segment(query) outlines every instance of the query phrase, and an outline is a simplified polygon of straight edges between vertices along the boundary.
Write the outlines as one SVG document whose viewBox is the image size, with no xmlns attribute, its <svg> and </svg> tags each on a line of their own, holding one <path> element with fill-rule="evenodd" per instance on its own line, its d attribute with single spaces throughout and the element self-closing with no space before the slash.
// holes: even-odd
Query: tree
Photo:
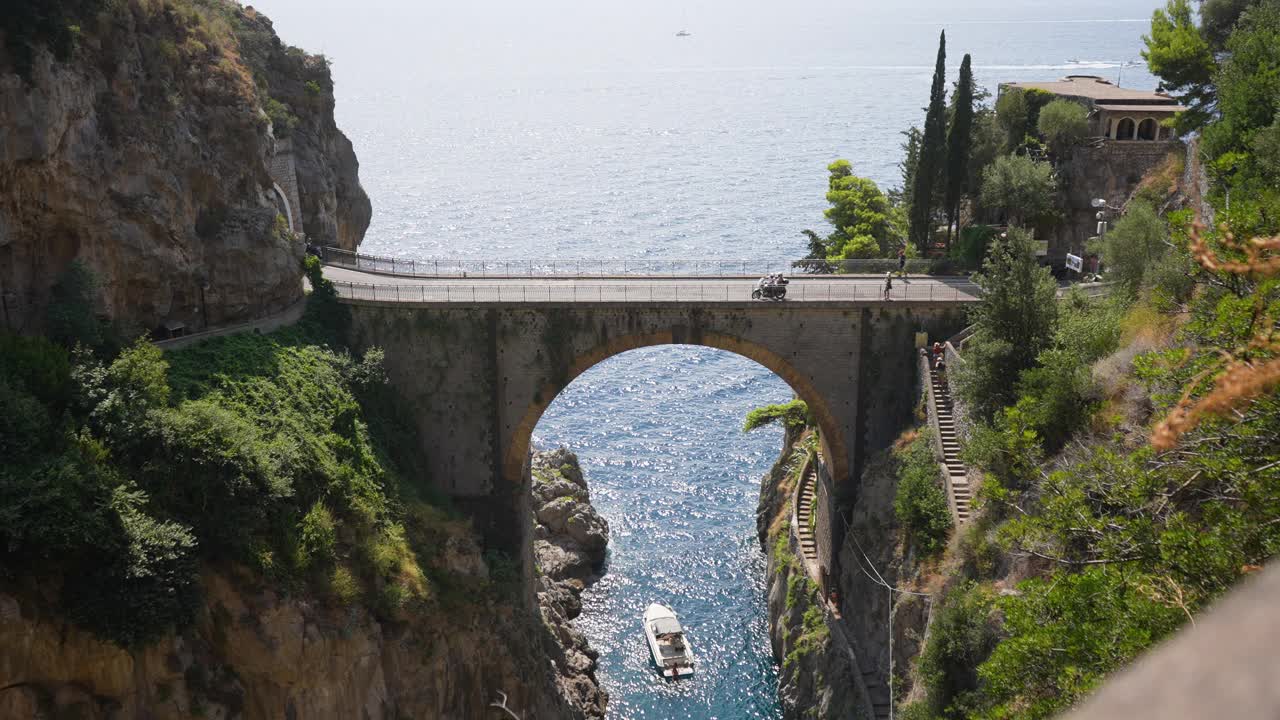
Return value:
<svg viewBox="0 0 1280 720">
<path fill-rule="evenodd" d="M 923 133 L 918 127 L 914 126 L 900 133 L 907 139 L 900 146 L 903 158 L 898 165 L 903 183 L 896 199 L 899 204 L 910 208 L 913 204 L 912 200 L 915 182 L 915 175 L 918 164 Z"/>
<path fill-rule="evenodd" d="M 833 259 L 863 258 L 887 254 L 890 238 L 890 208 L 888 199 L 871 180 L 854 175 L 849 161 L 841 159 L 829 165 L 829 188 L 826 198 L 831 205 L 824 213 L 827 219 L 836 229 L 824 240 L 811 231 L 806 231 L 810 246 L 810 257 Z"/>
<path fill-rule="evenodd" d="M 971 135 L 974 116 L 974 91 L 970 54 L 965 54 L 962 61 L 958 82 L 953 97 L 952 118 L 947 140 L 946 187 L 946 207 L 948 223 L 948 246 L 950 246 L 953 226 L 957 232 L 960 200 L 967 187 L 968 174 L 967 168 L 971 150 Z"/>
<path fill-rule="evenodd" d="M 1228 38 L 1234 29 L 1237 21 L 1248 8 L 1258 3 L 1258 0 L 1202 0 L 1199 10 L 1201 21 L 1201 35 L 1216 53 L 1225 47 Z"/>
<path fill-rule="evenodd" d="M 749 412 L 744 423 L 743 431 L 748 432 L 775 423 L 781 423 L 785 428 L 793 430 L 802 428 L 807 424 L 812 424 L 811 416 L 806 403 L 798 398 L 787 403 L 769 405 L 753 409 Z"/>
<path fill-rule="evenodd" d="M 984 171 L 981 198 L 984 205 L 1005 212 L 1011 225 L 1021 225 L 1025 222 L 1040 220 L 1052 215 L 1057 185 L 1052 169 L 1047 163 L 1035 161 L 1025 156 L 1010 155 L 997 158 L 995 162 Z"/>
<path fill-rule="evenodd" d="M 1070 149 L 1086 137 L 1088 133 L 1087 111 L 1081 104 L 1065 99 L 1055 99 L 1041 109 L 1038 120 L 1038 131 L 1045 139 L 1057 162 L 1064 162 Z"/>
<path fill-rule="evenodd" d="M 1011 152 L 1022 145 L 1028 130 L 1026 119 L 1027 115 L 1027 104 L 1025 95 L 1022 91 L 1010 89 L 1000 95 L 996 103 L 995 111 L 998 124 L 1005 134 L 1004 147 L 1006 151 Z"/>
<path fill-rule="evenodd" d="M 1241 16 L 1226 45 L 1227 53 L 1214 75 L 1220 121 L 1205 129 L 1205 142 L 1211 155 L 1216 156 L 1226 152 L 1245 149 L 1257 131 L 1267 128 L 1275 122 L 1280 105 L 1280 3 L 1267 2 L 1249 9 Z"/>
<path fill-rule="evenodd" d="M 1037 88 L 1022 89 L 1011 88 L 1001 94 L 996 105 L 997 120 L 1006 133 L 1005 144 L 1005 152 L 1019 152 L 1026 147 L 1034 144 L 1034 138 L 1030 138 L 1038 128 L 1038 122 L 1040 111 L 1057 97 L 1051 93 Z"/>
<path fill-rule="evenodd" d="M 927 435 L 920 435 L 898 454 L 898 483 L 894 501 L 895 515 L 914 547 L 923 555 L 927 556 L 943 548 L 953 523 L 946 495 L 943 489 L 938 464 L 931 441 Z"/>
<path fill-rule="evenodd" d="M 1168 0 L 1165 8 L 1154 10 L 1150 35 L 1142 36 L 1146 47 L 1142 54 L 1153 74 L 1161 78 L 1160 89 L 1179 93 L 1189 109 L 1180 115 L 1178 122 L 1179 129 L 1185 132 L 1203 126 L 1215 113 L 1216 93 L 1212 80 L 1215 64 L 1213 50 L 1196 26 L 1189 0 Z"/>
<path fill-rule="evenodd" d="M 945 108 L 945 30 L 941 35 L 924 129 L 921 141 L 919 158 L 914 171 L 910 216 L 910 239 L 923 253 L 930 243 L 933 223 L 933 203 L 936 184 L 942 169 L 946 153 L 945 144 L 946 125 Z"/>
<path fill-rule="evenodd" d="M 967 345 L 966 360 L 957 373 L 960 394 L 971 403 L 979 417 L 989 420 L 999 408 L 1011 403 L 1015 396 L 1013 379 L 1026 369 L 1034 366 L 1040 353 L 1052 345 L 1057 316 L 1056 285 L 1048 269 L 1038 264 L 1033 251 L 1032 236 L 1024 229 L 1011 227 L 1006 234 L 991 244 L 981 271 L 973 279 L 983 290 L 982 301 L 972 310 L 972 318 L 976 326 L 975 335 Z"/>
<path fill-rule="evenodd" d="M 1135 201 L 1130 206 L 1127 213 L 1116 222 L 1115 226 L 1102 240 L 1102 257 L 1109 279 L 1113 279 L 1127 294 L 1134 295 L 1138 292 L 1149 269 L 1154 267 L 1169 249 L 1169 231 L 1167 225 L 1150 204 Z"/>
<path fill-rule="evenodd" d="M 1003 131 L 999 124 L 995 110 L 989 107 L 979 107 L 975 112 L 970 144 L 970 155 L 967 168 L 966 188 L 969 194 L 976 196 L 981 188 L 983 173 L 1002 153 L 1005 139 Z"/>
</svg>

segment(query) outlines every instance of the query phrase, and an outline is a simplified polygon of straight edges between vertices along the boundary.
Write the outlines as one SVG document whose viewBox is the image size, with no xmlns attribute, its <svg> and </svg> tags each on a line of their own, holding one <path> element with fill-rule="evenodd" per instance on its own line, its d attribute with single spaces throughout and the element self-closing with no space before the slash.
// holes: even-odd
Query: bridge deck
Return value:
<svg viewBox="0 0 1280 720">
<path fill-rule="evenodd" d="M 474 278 L 431 278 L 367 273 L 333 266 L 325 266 L 325 277 L 334 283 L 341 298 L 359 301 L 420 303 L 566 303 L 734 302 L 752 302 L 751 294 L 756 286 L 756 277 L 720 277 L 669 279 L 624 277 L 606 278 L 536 277 Z M 883 279 L 845 276 L 795 277 L 788 288 L 786 302 L 879 302 L 884 300 Z M 966 278 L 937 278 L 916 276 L 894 279 L 889 301 L 956 302 L 975 302 L 980 289 Z"/>
</svg>

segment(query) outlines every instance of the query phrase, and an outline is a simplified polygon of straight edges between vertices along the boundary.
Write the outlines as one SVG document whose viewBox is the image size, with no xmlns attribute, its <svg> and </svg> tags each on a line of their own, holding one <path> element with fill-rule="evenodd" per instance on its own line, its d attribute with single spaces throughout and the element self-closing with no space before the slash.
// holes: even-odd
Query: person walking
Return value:
<svg viewBox="0 0 1280 720">
<path fill-rule="evenodd" d="M 886 271 L 883 295 L 883 299 L 887 301 L 891 299 L 890 295 L 892 288 L 892 273 Z"/>
<path fill-rule="evenodd" d="M 899 249 L 898 258 L 898 271 L 900 276 L 905 276 L 905 265 L 906 259 L 905 248 Z"/>
</svg>

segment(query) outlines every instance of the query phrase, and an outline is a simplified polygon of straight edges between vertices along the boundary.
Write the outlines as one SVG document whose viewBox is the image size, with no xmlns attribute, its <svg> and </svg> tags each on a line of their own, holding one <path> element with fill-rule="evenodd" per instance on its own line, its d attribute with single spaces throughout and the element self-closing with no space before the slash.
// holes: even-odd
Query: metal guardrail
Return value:
<svg viewBox="0 0 1280 720">
<path fill-rule="evenodd" d="M 454 259 L 414 259 L 367 255 L 332 247 L 319 247 L 318 251 L 324 264 L 366 272 L 399 276 L 433 278 L 456 277 L 607 277 L 631 276 L 706 277 L 755 277 L 776 272 L 790 273 L 790 265 L 781 263 L 764 267 L 752 261 L 684 261 L 680 262 L 580 260 L 520 261 L 469 261 Z"/>
<path fill-rule="evenodd" d="M 604 283 L 579 282 L 491 283 L 478 282 L 414 284 L 373 284 L 332 281 L 340 298 L 355 301 L 419 303 L 516 303 L 539 302 L 571 303 L 576 302 L 648 303 L 657 302 L 748 302 L 783 305 L 789 302 L 883 302 L 883 287 L 876 283 L 793 281 L 785 301 L 752 300 L 754 286 L 748 283 L 654 281 L 639 283 L 620 282 Z M 977 294 L 953 286 L 930 282 L 916 285 L 895 284 L 888 302 L 977 302 Z"/>
</svg>

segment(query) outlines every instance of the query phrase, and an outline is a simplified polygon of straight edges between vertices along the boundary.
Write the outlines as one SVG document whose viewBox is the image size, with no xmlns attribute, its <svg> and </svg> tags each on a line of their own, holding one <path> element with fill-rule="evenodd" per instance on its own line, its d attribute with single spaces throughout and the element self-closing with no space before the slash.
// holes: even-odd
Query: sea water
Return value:
<svg viewBox="0 0 1280 720">
<path fill-rule="evenodd" d="M 1141 39 L 1156 1 L 905 2 L 878 4 L 833 0 L 606 3 L 566 0 L 448 3 L 399 0 L 258 0 L 287 41 L 330 56 L 337 85 L 337 120 L 354 142 L 375 214 L 362 250 L 407 258 L 527 265 L 721 263 L 764 273 L 805 254 L 804 227 L 825 233 L 826 164 L 842 156 L 885 189 L 898 183 L 901 131 L 923 121 L 940 29 L 948 30 L 948 90 L 964 53 L 972 53 L 976 79 L 992 91 L 1001 81 L 1054 80 L 1068 73 L 1101 75 L 1130 87 L 1156 86 L 1140 65 Z M 580 625 L 600 653 L 600 680 L 612 695 L 611 718 L 780 718 L 766 626 L 762 553 L 754 536 L 759 480 L 779 454 L 780 430 L 740 431 L 745 413 L 754 406 L 790 399 L 790 388 L 754 362 L 721 351 L 676 345 L 635 350 L 605 361 L 578 378 L 557 398 L 536 428 L 535 440 L 545 447 L 566 445 L 580 455 L 595 503 L 613 530 L 607 573 L 585 595 Z M 640 613 L 655 600 L 672 606 L 686 625 L 699 661 L 695 678 L 675 684 L 657 678 L 641 635 Z"/>
</svg>

